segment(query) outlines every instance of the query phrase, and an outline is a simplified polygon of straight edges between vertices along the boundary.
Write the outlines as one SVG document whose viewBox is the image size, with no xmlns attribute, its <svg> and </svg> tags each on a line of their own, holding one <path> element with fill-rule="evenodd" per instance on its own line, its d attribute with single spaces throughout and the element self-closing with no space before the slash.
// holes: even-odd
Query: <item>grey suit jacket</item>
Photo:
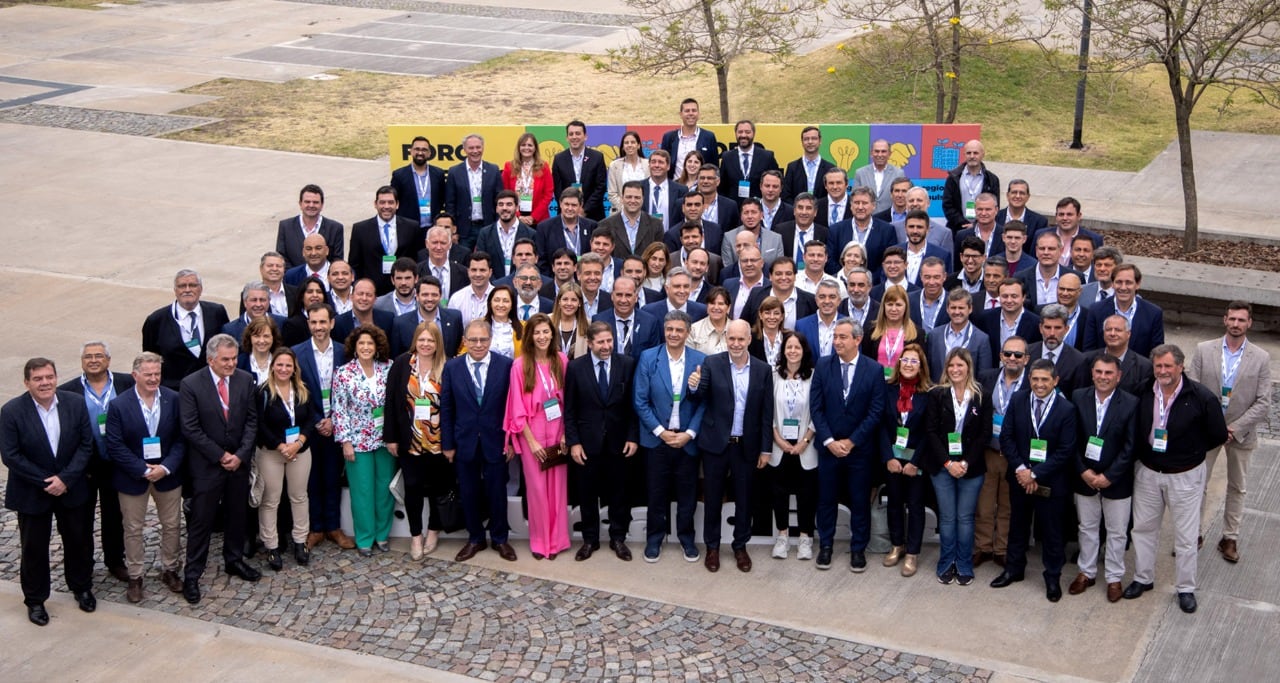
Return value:
<svg viewBox="0 0 1280 683">
<path fill-rule="evenodd" d="M 774 260 L 785 254 L 782 238 L 779 234 L 765 229 L 761 226 L 761 235 L 760 246 L 765 265 L 766 274 Z M 737 236 L 744 228 L 738 227 L 725 234 L 721 244 L 721 259 L 725 268 L 729 268 L 736 264 L 736 253 L 734 249 L 734 242 Z"/>
<path fill-rule="evenodd" d="M 1268 419 L 1271 402 L 1270 356 L 1265 350 L 1253 343 L 1247 343 L 1235 374 L 1234 383 L 1225 416 L 1227 424 L 1234 434 L 1233 440 L 1244 448 L 1255 448 L 1257 441 L 1257 428 Z M 1223 339 L 1221 337 L 1199 343 L 1186 369 L 1187 375 L 1192 379 L 1202 384 L 1221 399 L 1223 384 L 1222 362 L 1223 358 Z"/>
<path fill-rule="evenodd" d="M 878 194 L 876 185 L 873 165 L 869 164 L 855 170 L 852 187 L 868 187 L 876 197 L 875 212 L 886 210 L 891 206 L 891 185 L 894 180 L 904 175 L 900 168 L 892 164 L 886 164 L 882 182 Z"/>
</svg>

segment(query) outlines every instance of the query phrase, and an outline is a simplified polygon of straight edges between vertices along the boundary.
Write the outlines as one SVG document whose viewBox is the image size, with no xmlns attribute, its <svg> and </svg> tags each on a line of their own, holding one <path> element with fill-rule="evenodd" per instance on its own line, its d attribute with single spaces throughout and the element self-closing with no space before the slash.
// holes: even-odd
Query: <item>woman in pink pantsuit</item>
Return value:
<svg viewBox="0 0 1280 683">
<path fill-rule="evenodd" d="M 557 446 L 564 451 L 563 382 L 566 357 L 554 349 L 554 330 L 550 317 L 544 314 L 535 314 L 525 324 L 525 334 L 518 361 L 513 364 L 504 425 L 510 445 L 521 456 L 527 496 L 530 549 L 535 559 L 554 559 L 559 552 L 570 548 L 567 491 L 567 465 L 560 465 L 544 471 L 540 464 L 547 454 L 545 448 Z"/>
</svg>

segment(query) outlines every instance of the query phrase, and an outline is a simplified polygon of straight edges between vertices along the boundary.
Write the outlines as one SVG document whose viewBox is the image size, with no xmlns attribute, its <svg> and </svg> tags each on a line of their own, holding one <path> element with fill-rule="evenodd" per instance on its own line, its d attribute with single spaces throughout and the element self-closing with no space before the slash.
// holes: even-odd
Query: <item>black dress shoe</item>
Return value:
<svg viewBox="0 0 1280 683">
<path fill-rule="evenodd" d="M 194 605 L 199 603 L 201 599 L 201 594 L 198 581 L 194 579 L 186 579 L 183 584 L 182 593 L 188 603 Z"/>
<path fill-rule="evenodd" d="M 610 541 L 610 549 L 614 551 L 618 559 L 625 561 L 632 561 L 632 554 L 624 540 L 618 539 L 614 539 Z"/>
<path fill-rule="evenodd" d="M 305 566 L 309 564 L 311 554 L 305 543 L 294 543 L 294 556 L 298 565 Z"/>
<path fill-rule="evenodd" d="M 249 582 L 257 582 L 261 577 L 261 573 L 257 570 L 242 560 L 236 560 L 225 565 L 225 572 L 230 576 L 235 576 Z"/>
<path fill-rule="evenodd" d="M 283 570 L 283 561 L 279 549 L 268 549 L 266 552 L 267 565 L 273 570 L 277 572 Z"/>
<path fill-rule="evenodd" d="M 49 616 L 43 604 L 28 605 L 28 617 L 31 622 L 38 626 L 46 626 L 49 622 Z"/>
<path fill-rule="evenodd" d="M 96 599 L 91 591 L 84 591 L 82 592 L 76 592 L 74 596 L 80 610 L 88 613 L 95 612 L 97 604 Z"/>
<path fill-rule="evenodd" d="M 594 551 L 599 549 L 599 543 L 587 543 L 585 541 L 575 556 L 575 561 L 584 561 L 590 558 L 594 552 Z"/>
<path fill-rule="evenodd" d="M 1062 598 L 1062 589 L 1058 578 L 1051 579 L 1047 578 L 1045 579 L 1046 589 L 1046 596 L 1049 601 L 1056 603 Z"/>
<path fill-rule="evenodd" d="M 1126 599 L 1135 599 L 1141 597 L 1144 592 L 1152 590 L 1155 584 L 1150 583 L 1142 583 L 1135 580 L 1130 583 L 1125 589 L 1122 595 Z"/>
<path fill-rule="evenodd" d="M 816 562 L 817 569 L 822 570 L 826 570 L 830 569 L 832 561 L 833 551 L 832 547 L 827 546 L 820 547 Z"/>
<path fill-rule="evenodd" d="M 864 552 L 859 551 L 851 551 L 850 567 L 850 571 L 857 573 L 865 572 L 867 565 Z"/>
<path fill-rule="evenodd" d="M 1023 575 L 1016 575 L 1006 571 L 1003 572 L 990 582 L 990 586 L 994 588 L 1004 588 L 1016 582 L 1020 582 L 1024 580 Z"/>
<path fill-rule="evenodd" d="M 1190 592 L 1182 592 L 1178 594 L 1178 601 L 1180 609 L 1185 613 L 1194 613 L 1198 607 L 1194 593 Z"/>
</svg>

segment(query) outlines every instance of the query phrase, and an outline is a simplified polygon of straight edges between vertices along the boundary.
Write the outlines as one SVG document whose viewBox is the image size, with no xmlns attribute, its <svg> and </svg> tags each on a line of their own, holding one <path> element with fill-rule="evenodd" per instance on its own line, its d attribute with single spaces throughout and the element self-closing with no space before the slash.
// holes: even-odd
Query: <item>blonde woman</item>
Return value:
<svg viewBox="0 0 1280 683">
<path fill-rule="evenodd" d="M 578 357 L 587 352 L 587 330 L 588 322 L 583 304 L 583 292 L 577 284 L 569 283 L 561 287 L 556 297 L 551 315 L 552 327 L 555 332 L 557 348 L 570 359 Z"/>
<path fill-rule="evenodd" d="M 293 522 L 291 533 L 295 558 L 299 565 L 309 564 L 310 554 L 305 542 L 309 531 L 309 509 L 308 486 L 312 458 L 307 444 L 316 436 L 316 426 L 320 416 L 315 414 L 299 370 L 295 353 L 289 347 L 281 347 L 271 354 L 269 378 L 258 388 L 257 404 L 260 408 L 256 439 L 258 448 L 256 459 L 258 475 L 263 479 L 264 488 L 258 511 L 261 540 L 265 546 L 268 565 L 277 572 L 284 568 L 279 549 L 277 512 L 287 475 L 288 494 Z"/>
<path fill-rule="evenodd" d="M 549 206 L 554 192 L 552 175 L 550 165 L 544 162 L 539 153 L 538 141 L 532 133 L 526 132 L 518 138 L 513 159 L 505 164 L 501 173 L 503 188 L 516 191 L 518 198 L 519 220 L 527 226 L 532 227 L 549 218 Z"/>
</svg>

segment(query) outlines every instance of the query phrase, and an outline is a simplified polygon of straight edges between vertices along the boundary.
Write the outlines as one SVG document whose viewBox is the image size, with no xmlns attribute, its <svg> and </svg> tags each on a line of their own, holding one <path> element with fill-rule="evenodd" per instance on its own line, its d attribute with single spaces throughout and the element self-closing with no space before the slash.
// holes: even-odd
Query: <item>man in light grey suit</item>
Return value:
<svg viewBox="0 0 1280 683">
<path fill-rule="evenodd" d="M 872 163 L 855 170 L 853 187 L 866 187 L 871 190 L 876 201 L 874 211 L 879 212 L 883 211 L 891 206 L 891 187 L 894 180 L 903 176 L 902 169 L 888 162 L 890 155 L 890 146 L 887 140 L 880 139 L 873 142 L 870 151 Z"/>
<path fill-rule="evenodd" d="M 721 257 L 724 267 L 728 268 L 737 263 L 737 254 L 736 243 L 740 235 L 754 236 L 754 241 L 761 251 L 766 264 L 770 264 L 778 257 L 784 255 L 782 238 L 779 234 L 763 229 L 763 208 L 759 199 L 752 197 L 743 200 L 740 209 L 741 226 L 726 233 L 721 246 Z"/>
<path fill-rule="evenodd" d="M 1227 486 L 1224 516 L 1223 535 L 1217 547 L 1224 559 L 1232 563 L 1239 562 L 1238 535 L 1243 506 L 1248 463 L 1257 443 L 1257 428 L 1267 421 L 1271 403 L 1270 356 L 1263 348 L 1248 342 L 1246 335 L 1252 324 L 1251 303 L 1237 300 L 1229 303 L 1224 317 L 1225 335 L 1221 337 L 1199 343 L 1187 369 L 1188 377 L 1201 383 L 1220 398 L 1230 438 L 1223 447 L 1227 457 Z M 1205 455 L 1208 472 L 1212 472 L 1219 450 L 1214 448 Z M 1205 518 L 1203 501 L 1201 519 Z"/>
<path fill-rule="evenodd" d="M 995 367 L 991 352 L 989 337 L 970 322 L 969 318 L 972 310 L 972 296 L 962 287 L 956 287 L 946 294 L 946 312 L 950 322 L 936 327 L 927 333 L 928 353 L 928 361 L 932 381 L 937 382 L 942 375 L 947 354 L 954 348 L 962 346 L 969 350 L 974 362 L 973 370 L 975 375 Z"/>
</svg>

